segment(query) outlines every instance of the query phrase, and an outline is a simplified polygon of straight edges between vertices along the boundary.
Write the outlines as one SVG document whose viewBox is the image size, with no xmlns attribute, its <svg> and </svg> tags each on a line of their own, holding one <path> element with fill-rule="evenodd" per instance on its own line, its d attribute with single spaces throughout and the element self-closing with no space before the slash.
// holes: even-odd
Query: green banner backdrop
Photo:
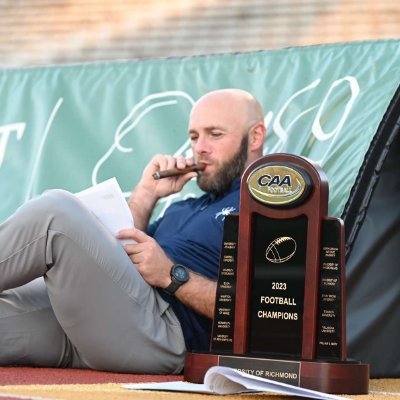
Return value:
<svg viewBox="0 0 400 400">
<path fill-rule="evenodd" d="M 400 40 L 340 44 L 234 54 L 140 61 L 129 61 L 7 70 L 0 71 L 0 222 L 8 217 L 20 204 L 49 188 L 62 188 L 75 192 L 113 176 L 117 178 L 124 192 L 129 193 L 138 180 L 146 163 L 155 153 L 183 154 L 190 155 L 190 146 L 187 136 L 188 115 L 193 104 L 204 93 L 218 88 L 235 87 L 248 90 L 258 97 L 264 107 L 268 134 L 264 152 L 288 152 L 305 156 L 321 163 L 328 176 L 330 184 L 330 215 L 341 215 L 371 141 L 399 83 L 400 73 Z M 190 183 L 181 194 L 166 199 L 158 206 L 158 215 L 169 202 L 197 192 L 196 184 Z"/>
</svg>

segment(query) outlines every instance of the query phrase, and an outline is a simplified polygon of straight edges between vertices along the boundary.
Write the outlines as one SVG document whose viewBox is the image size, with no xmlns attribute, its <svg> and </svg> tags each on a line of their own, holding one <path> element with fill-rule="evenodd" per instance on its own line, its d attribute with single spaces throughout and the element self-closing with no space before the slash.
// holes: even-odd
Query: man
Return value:
<svg viewBox="0 0 400 400">
<path fill-rule="evenodd" d="M 0 366 L 9 364 L 81 368 L 137 373 L 178 373 L 182 371 L 185 350 L 207 350 L 213 313 L 224 214 L 238 211 L 240 175 L 248 164 L 261 156 L 265 135 L 262 108 L 255 98 L 245 91 L 234 89 L 224 89 L 205 94 L 194 106 L 190 116 L 189 131 L 195 161 L 206 166 L 198 177 L 198 186 L 207 193 L 198 199 L 191 199 L 173 204 L 161 219 L 148 226 L 153 208 L 160 198 L 180 191 L 196 174 L 192 172 L 180 176 L 154 180 L 153 173 L 173 167 L 182 169 L 193 163 L 185 158 L 160 155 L 155 156 L 146 168 L 129 201 L 136 228 L 122 230 L 115 239 L 81 204 L 74 196 L 64 191 L 54 190 L 28 202 L 0 227 Z M 122 246 L 117 239 L 133 239 L 136 243 Z"/>
</svg>

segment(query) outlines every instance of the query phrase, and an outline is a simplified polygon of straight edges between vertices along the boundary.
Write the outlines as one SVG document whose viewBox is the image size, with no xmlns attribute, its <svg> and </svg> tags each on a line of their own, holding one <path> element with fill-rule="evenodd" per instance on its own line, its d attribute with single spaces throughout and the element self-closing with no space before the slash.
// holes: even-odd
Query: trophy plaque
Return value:
<svg viewBox="0 0 400 400">
<path fill-rule="evenodd" d="M 201 383 L 210 366 L 227 366 L 258 376 L 322 392 L 340 394 L 368 394 L 369 380 L 369 365 L 347 359 L 346 350 L 344 227 L 341 219 L 328 217 L 328 184 L 325 174 L 319 166 L 301 157 L 288 154 L 275 154 L 262 157 L 251 164 L 244 173 L 241 181 L 239 214 L 230 214 L 225 220 L 210 351 L 206 353 L 187 352 L 184 373 L 186 381 Z"/>
</svg>

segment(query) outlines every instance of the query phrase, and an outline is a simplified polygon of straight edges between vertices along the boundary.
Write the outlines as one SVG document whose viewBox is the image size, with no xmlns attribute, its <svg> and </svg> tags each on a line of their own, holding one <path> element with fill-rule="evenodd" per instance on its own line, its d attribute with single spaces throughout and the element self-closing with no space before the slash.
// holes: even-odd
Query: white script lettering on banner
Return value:
<svg viewBox="0 0 400 400">
<path fill-rule="evenodd" d="M 320 142 L 324 142 L 330 139 L 332 139 L 320 160 L 314 160 L 323 164 L 323 162 L 329 154 L 335 140 L 339 135 L 348 117 L 356 99 L 360 93 L 360 88 L 356 78 L 352 76 L 348 76 L 335 80 L 331 85 L 321 102 L 311 105 L 296 115 L 284 128 L 281 122 L 284 118 L 288 108 L 294 101 L 304 93 L 313 90 L 321 83 L 321 79 L 317 79 L 310 84 L 294 93 L 289 98 L 280 109 L 274 118 L 272 111 L 266 113 L 265 122 L 267 129 L 273 120 L 272 131 L 278 139 L 278 140 L 272 148 L 264 147 L 264 154 L 282 152 L 290 134 L 290 131 L 293 131 L 295 125 L 301 118 L 315 110 L 316 114 L 313 118 L 311 131 L 313 136 Z M 321 122 L 324 118 L 324 113 L 327 103 L 331 96 L 336 95 L 335 91 L 339 86 L 344 84 L 348 84 L 350 91 L 350 95 L 348 99 L 341 99 L 344 106 L 344 110 L 335 128 L 330 132 L 324 132 Z"/>
<path fill-rule="evenodd" d="M 2 164 L 5 156 L 7 148 L 8 143 L 11 136 L 11 134 L 15 134 L 17 140 L 21 140 L 26 128 L 26 123 L 22 122 L 18 123 L 15 123 L 3 126 L 0 126 L 0 168 Z"/>
</svg>

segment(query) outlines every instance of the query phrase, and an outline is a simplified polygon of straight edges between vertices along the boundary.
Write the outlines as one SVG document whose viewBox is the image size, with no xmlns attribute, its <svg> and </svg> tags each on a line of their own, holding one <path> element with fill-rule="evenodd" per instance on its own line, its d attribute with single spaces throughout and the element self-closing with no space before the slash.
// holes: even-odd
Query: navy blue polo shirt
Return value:
<svg viewBox="0 0 400 400">
<path fill-rule="evenodd" d="M 220 197 L 212 194 L 205 194 L 198 198 L 192 198 L 174 203 L 168 208 L 164 215 L 148 227 L 148 234 L 154 238 L 174 262 L 185 265 L 195 272 L 214 280 L 218 277 L 219 262 L 222 240 L 224 219 L 227 214 L 239 212 L 240 180 L 238 179 L 232 183 L 229 191 Z M 185 306 L 173 296 L 166 294 L 163 290 L 159 290 L 162 297 L 170 303 L 181 324 L 186 344 L 187 350 L 208 350 L 211 332 L 211 320 L 201 316 Z"/>
</svg>

